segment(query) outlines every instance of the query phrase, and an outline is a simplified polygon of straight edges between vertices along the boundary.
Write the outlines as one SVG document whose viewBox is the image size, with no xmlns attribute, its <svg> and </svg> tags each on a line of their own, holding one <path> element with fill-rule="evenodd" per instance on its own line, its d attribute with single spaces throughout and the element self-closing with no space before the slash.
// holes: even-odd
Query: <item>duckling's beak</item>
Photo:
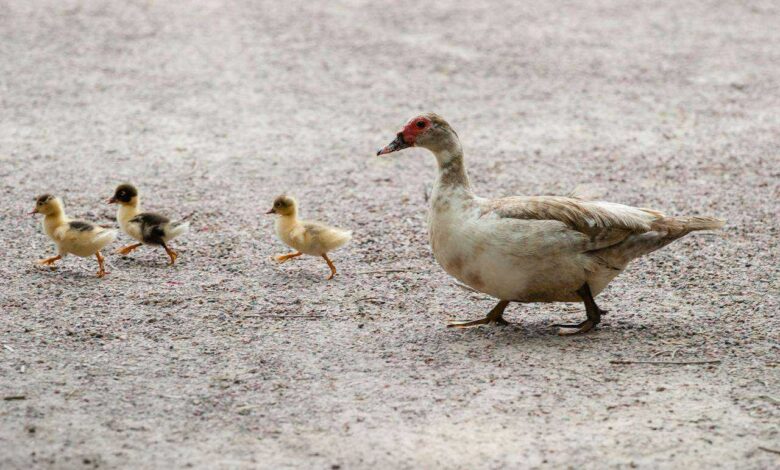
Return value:
<svg viewBox="0 0 780 470">
<path fill-rule="evenodd" d="M 379 156 L 387 154 L 407 148 L 412 146 L 412 144 L 407 143 L 404 138 L 402 132 L 399 132 L 394 140 L 386 146 L 378 151 L 376 156 Z"/>
<path fill-rule="evenodd" d="M 276 210 L 272 207 L 271 209 L 266 212 L 266 214 L 275 214 L 276 212 Z"/>
<path fill-rule="evenodd" d="M 112 204 L 117 203 L 117 199 L 114 197 L 112 197 L 107 200 L 108 205 L 109 204 Z"/>
<path fill-rule="evenodd" d="M 37 208 L 34 209 L 26 215 L 32 215 L 30 216 L 37 214 L 38 212 Z"/>
</svg>

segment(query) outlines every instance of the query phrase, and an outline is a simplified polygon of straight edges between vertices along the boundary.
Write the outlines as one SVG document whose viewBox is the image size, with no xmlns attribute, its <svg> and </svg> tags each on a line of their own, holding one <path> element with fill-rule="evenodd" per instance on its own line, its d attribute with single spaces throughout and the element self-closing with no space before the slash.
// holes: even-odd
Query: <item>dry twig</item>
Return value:
<svg viewBox="0 0 780 470">
<path fill-rule="evenodd" d="M 371 274 L 390 273 L 407 272 L 420 271 L 415 268 L 390 268 L 388 269 L 384 269 L 364 271 L 357 272 L 356 274 Z"/>
<path fill-rule="evenodd" d="M 722 360 L 717 359 L 715 360 L 702 360 L 680 361 L 660 361 L 630 360 L 611 360 L 610 363 L 613 364 L 644 364 L 667 365 L 679 365 L 702 364 L 709 364 L 720 363 Z"/>
</svg>

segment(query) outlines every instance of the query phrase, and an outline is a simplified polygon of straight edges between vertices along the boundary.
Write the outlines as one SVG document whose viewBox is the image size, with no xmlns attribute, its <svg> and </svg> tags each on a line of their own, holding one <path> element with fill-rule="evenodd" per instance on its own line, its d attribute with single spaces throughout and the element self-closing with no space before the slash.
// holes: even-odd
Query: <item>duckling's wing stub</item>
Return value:
<svg viewBox="0 0 780 470">
<path fill-rule="evenodd" d="M 307 221 L 303 223 L 304 228 L 305 226 L 307 242 L 316 245 L 321 251 L 326 252 L 337 249 L 347 243 L 351 238 L 351 232 L 343 230 L 338 228 L 332 227 L 322 223 L 311 221 Z"/>
<path fill-rule="evenodd" d="M 166 234 L 165 227 L 171 221 L 167 217 L 154 213 L 141 213 L 131 219 L 130 223 L 136 224 L 140 225 L 142 238 L 145 243 L 152 244 L 163 244 Z"/>
<path fill-rule="evenodd" d="M 95 229 L 95 225 L 87 222 L 81 221 L 70 221 L 68 224 L 70 229 L 75 230 L 80 232 L 84 232 L 91 231 Z"/>
</svg>

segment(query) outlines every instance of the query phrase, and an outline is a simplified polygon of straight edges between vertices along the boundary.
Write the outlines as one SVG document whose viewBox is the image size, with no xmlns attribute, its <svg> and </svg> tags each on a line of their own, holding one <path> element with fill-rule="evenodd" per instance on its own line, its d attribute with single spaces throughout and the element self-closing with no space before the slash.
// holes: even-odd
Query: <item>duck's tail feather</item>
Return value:
<svg viewBox="0 0 780 470">
<path fill-rule="evenodd" d="M 594 252 L 592 253 L 605 264 L 611 266 L 622 269 L 632 260 L 657 250 L 694 231 L 720 229 L 726 224 L 723 220 L 711 217 L 691 216 L 693 217 L 662 217 L 652 223 L 651 230 L 643 233 L 629 235 L 622 242 Z"/>
<path fill-rule="evenodd" d="M 694 216 L 692 217 L 673 217 L 678 221 L 683 224 L 687 233 L 694 231 L 705 230 L 713 230 L 722 228 L 725 224 L 725 221 L 714 217 L 704 217 Z"/>
</svg>

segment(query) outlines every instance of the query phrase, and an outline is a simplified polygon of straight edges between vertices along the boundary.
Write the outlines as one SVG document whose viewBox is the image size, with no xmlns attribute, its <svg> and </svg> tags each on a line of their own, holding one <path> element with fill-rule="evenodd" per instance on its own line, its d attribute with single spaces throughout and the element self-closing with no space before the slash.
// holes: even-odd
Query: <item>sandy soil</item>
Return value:
<svg viewBox="0 0 780 470">
<path fill-rule="evenodd" d="M 491 2 L 491 7 L 472 1 L 97 2 L 0 0 L 0 237 L 4 261 L 0 265 L 0 468 L 246 468 L 608 468 L 778 468 L 780 456 L 765 449 L 780 449 L 779 269 L 780 123 L 780 10 L 776 2 L 557 2 Z M 372 155 L 408 117 L 429 109 L 444 115 L 461 135 L 474 185 L 482 195 L 563 194 L 582 184 L 597 188 L 609 200 L 661 209 L 672 214 L 712 214 L 729 220 L 723 233 L 690 236 L 636 263 L 597 299 L 610 313 L 597 333 L 560 339 L 549 324 L 582 318 L 580 304 L 512 305 L 507 313 L 514 326 L 455 331 L 445 329 L 446 319 L 479 317 L 493 305 L 489 299 L 459 290 L 435 263 L 426 240 L 424 191 L 435 172 L 431 155 L 415 149 L 380 160 Z M 70 214 L 113 225 L 114 211 L 104 201 L 124 179 L 139 184 L 148 208 L 191 218 L 193 231 L 175 244 L 182 258 L 172 270 L 161 251 L 145 247 L 128 258 L 109 256 L 109 277 L 94 279 L 95 261 L 69 258 L 54 272 L 32 263 L 54 252 L 35 219 L 23 217 L 36 193 L 51 192 L 64 197 Z M 299 196 L 304 213 L 355 230 L 355 242 L 333 256 L 342 273 L 329 283 L 323 261 L 307 257 L 278 267 L 267 260 L 286 249 L 274 239 L 265 209 L 284 190 Z M 614 364 L 616 360 L 717 360 L 703 365 Z"/>
</svg>

